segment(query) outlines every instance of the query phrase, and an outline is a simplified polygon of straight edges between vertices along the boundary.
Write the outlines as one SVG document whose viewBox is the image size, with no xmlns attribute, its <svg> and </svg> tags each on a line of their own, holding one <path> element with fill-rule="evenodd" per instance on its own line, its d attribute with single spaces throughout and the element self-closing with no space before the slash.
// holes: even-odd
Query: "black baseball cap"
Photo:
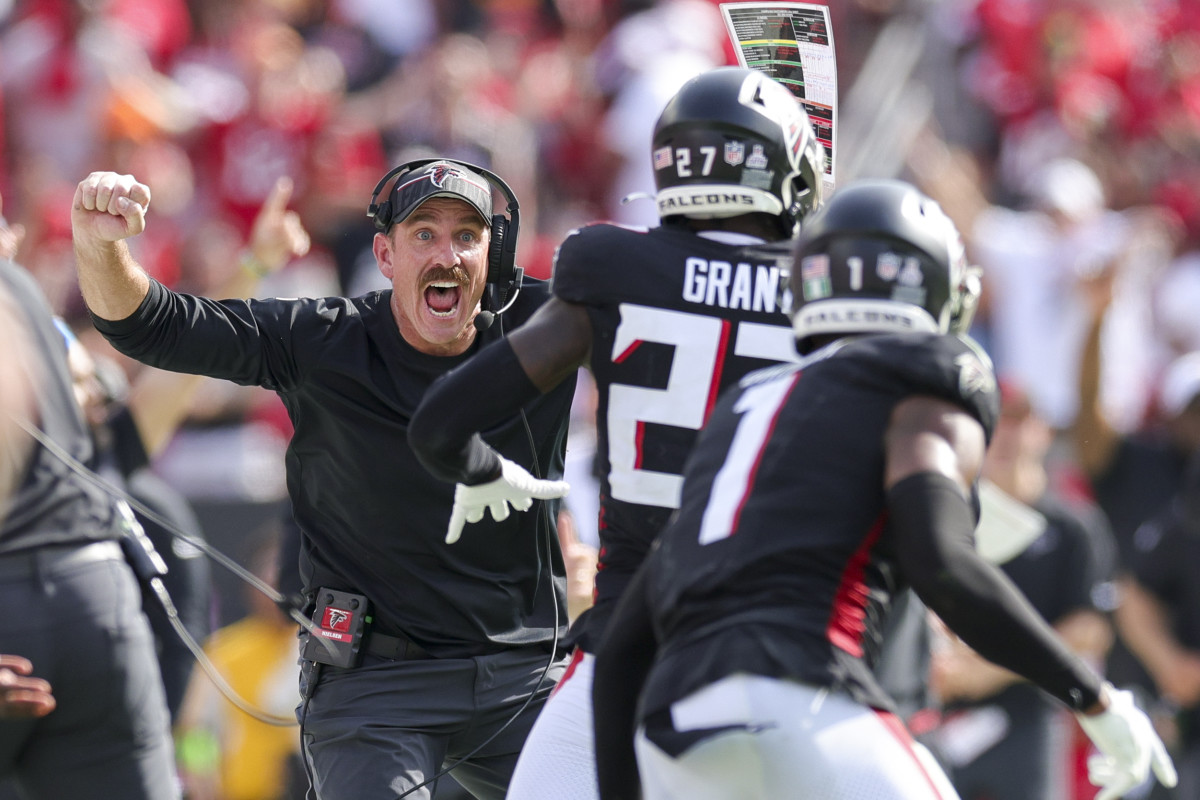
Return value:
<svg viewBox="0 0 1200 800">
<path fill-rule="evenodd" d="M 436 161 L 415 172 L 404 176 L 393 188 L 390 204 L 393 210 L 389 226 L 403 221 L 424 202 L 433 197 L 449 197 L 462 200 L 471 205 L 482 217 L 486 225 L 491 225 L 492 215 L 492 192 L 490 183 L 481 175 L 459 163 L 444 161 Z"/>
</svg>

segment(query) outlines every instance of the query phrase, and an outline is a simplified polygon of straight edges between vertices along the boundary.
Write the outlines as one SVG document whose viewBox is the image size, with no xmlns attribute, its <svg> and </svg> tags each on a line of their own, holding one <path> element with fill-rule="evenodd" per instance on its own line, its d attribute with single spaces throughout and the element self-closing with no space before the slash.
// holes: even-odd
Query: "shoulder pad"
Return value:
<svg viewBox="0 0 1200 800">
<path fill-rule="evenodd" d="M 557 249 L 553 259 L 552 290 L 554 295 L 569 302 L 586 304 L 608 296 L 624 282 L 623 265 L 632 261 L 638 241 L 646 235 L 646 231 L 604 223 L 595 223 L 571 231 Z"/>
<path fill-rule="evenodd" d="M 926 394 L 944 399 L 960 406 L 980 422 L 990 443 L 999 411 L 999 393 L 991 359 L 978 344 L 966 337 L 944 334 L 903 334 L 865 337 L 847 348 L 863 353 L 876 362 L 877 368 L 891 373 L 905 391 L 914 394 Z"/>
</svg>

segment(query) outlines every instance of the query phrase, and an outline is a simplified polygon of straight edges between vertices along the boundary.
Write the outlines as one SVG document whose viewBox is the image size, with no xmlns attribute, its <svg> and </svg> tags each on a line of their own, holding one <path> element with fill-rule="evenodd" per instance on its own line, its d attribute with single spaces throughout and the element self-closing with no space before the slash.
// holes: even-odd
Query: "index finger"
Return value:
<svg viewBox="0 0 1200 800">
<path fill-rule="evenodd" d="M 151 193 L 148 186 L 138 182 L 134 182 L 129 190 L 128 197 L 131 200 L 142 208 L 143 212 L 148 210 L 151 200 Z"/>
<path fill-rule="evenodd" d="M 448 544 L 453 544 L 458 541 L 462 533 L 465 523 L 465 512 L 461 506 L 456 503 L 453 508 L 446 534 L 445 541 Z"/>
<path fill-rule="evenodd" d="M 1178 783 L 1178 776 L 1174 764 L 1163 743 L 1159 738 L 1152 743 L 1151 756 L 1151 765 L 1154 773 L 1162 784 L 1168 788 L 1173 788 Z"/>
<path fill-rule="evenodd" d="M 276 181 L 268 197 L 263 205 L 262 211 L 277 214 L 281 214 L 286 208 L 292 194 L 294 184 L 289 176 L 281 176 Z"/>
</svg>

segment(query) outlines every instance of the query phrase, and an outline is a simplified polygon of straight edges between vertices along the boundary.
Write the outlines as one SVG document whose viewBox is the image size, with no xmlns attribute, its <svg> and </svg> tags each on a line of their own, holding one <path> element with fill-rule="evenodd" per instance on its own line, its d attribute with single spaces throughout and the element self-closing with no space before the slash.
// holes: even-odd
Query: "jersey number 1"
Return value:
<svg viewBox="0 0 1200 800">
<path fill-rule="evenodd" d="M 756 472 L 780 411 L 799 375 L 795 373 L 788 380 L 776 379 L 750 387 L 739 397 L 733 410 L 740 415 L 735 432 L 724 462 L 715 476 L 700 527 L 699 543 L 706 544 L 729 537 L 736 531 L 741 510 L 752 488 Z"/>
</svg>

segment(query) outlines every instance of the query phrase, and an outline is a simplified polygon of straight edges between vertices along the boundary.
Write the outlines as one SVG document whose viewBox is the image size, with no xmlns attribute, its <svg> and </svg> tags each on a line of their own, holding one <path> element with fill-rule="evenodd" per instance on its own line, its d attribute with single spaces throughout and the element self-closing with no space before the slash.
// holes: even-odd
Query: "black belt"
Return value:
<svg viewBox="0 0 1200 800">
<path fill-rule="evenodd" d="M 365 644 L 362 651 L 374 656 L 394 661 L 405 660 L 425 660 L 436 658 L 407 637 L 389 635 L 376 632 L 368 632 L 365 637 Z"/>
</svg>

